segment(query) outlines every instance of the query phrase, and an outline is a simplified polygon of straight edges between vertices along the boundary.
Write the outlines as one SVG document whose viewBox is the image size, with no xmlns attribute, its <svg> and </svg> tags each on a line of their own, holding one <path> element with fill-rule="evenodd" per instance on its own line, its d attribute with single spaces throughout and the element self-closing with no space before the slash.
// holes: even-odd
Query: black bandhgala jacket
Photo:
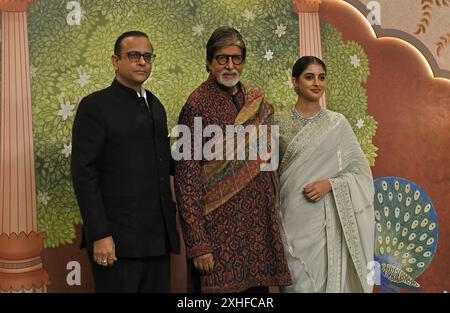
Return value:
<svg viewBox="0 0 450 313">
<path fill-rule="evenodd" d="M 165 109 L 157 98 L 151 92 L 146 91 L 149 109 L 144 99 L 138 96 L 136 91 L 125 86 L 114 80 L 111 86 L 87 96 L 81 100 L 75 117 L 72 134 L 72 160 L 71 165 L 73 185 L 83 220 L 83 235 L 88 251 L 92 251 L 92 242 L 111 235 L 115 243 L 117 256 L 136 258 L 163 255 L 169 252 L 179 253 L 179 241 L 176 226 L 176 208 L 171 196 L 170 185 L 170 177 L 172 162 Z"/>
</svg>

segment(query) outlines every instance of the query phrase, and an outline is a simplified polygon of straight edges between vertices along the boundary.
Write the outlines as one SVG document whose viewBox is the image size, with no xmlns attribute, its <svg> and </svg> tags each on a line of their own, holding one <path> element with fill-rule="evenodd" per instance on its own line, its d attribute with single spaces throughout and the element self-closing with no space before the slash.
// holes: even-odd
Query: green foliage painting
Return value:
<svg viewBox="0 0 450 313">
<path fill-rule="evenodd" d="M 187 97 L 207 76 L 205 68 L 205 46 L 211 32 L 218 26 L 228 25 L 237 28 L 243 35 L 247 43 L 248 53 L 243 79 L 251 85 L 260 87 L 279 110 L 288 109 L 295 103 L 296 97 L 290 84 L 291 69 L 298 56 L 299 43 L 298 26 L 298 16 L 293 12 L 291 0 L 112 0 L 57 0 L 39 0 L 28 9 L 28 19 L 35 146 L 39 230 L 47 232 L 46 247 L 55 247 L 73 242 L 75 235 L 75 225 L 82 222 L 73 192 L 70 176 L 71 130 L 77 106 L 81 98 L 96 90 L 106 87 L 112 82 L 114 74 L 110 59 L 115 39 L 125 31 L 135 29 L 145 31 L 150 38 L 157 56 L 151 76 L 145 86 L 157 95 L 166 107 L 170 129 L 176 124 L 179 112 Z M 343 41 L 340 34 L 329 24 L 321 24 L 324 59 L 328 66 L 329 87 L 327 98 L 329 108 L 343 113 L 351 123 L 371 164 L 375 163 L 376 149 L 372 142 L 377 122 L 367 113 L 367 97 L 361 83 L 366 81 L 369 75 L 369 61 L 363 49 L 356 43 Z"/>
</svg>

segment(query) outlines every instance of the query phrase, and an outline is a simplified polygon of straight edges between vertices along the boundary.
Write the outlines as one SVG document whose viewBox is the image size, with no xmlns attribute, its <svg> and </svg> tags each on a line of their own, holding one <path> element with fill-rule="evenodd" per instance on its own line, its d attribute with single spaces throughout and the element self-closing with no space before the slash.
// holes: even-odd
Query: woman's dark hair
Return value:
<svg viewBox="0 0 450 313">
<path fill-rule="evenodd" d="M 318 64 L 322 66 L 326 74 L 327 71 L 325 63 L 320 59 L 314 56 L 304 56 L 300 58 L 295 62 L 295 63 L 292 70 L 292 77 L 298 79 L 300 76 L 306 69 L 309 65 L 314 64 Z"/>
</svg>

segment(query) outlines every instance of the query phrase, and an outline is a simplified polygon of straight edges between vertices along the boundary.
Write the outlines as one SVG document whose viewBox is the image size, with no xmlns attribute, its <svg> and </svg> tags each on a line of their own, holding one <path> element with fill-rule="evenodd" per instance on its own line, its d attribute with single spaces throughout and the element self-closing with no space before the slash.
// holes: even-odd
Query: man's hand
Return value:
<svg viewBox="0 0 450 313">
<path fill-rule="evenodd" d="M 316 202 L 320 201 L 326 194 L 332 190 L 331 183 L 327 180 L 324 180 L 312 183 L 311 183 L 305 186 L 303 192 L 305 196 L 309 201 Z"/>
<path fill-rule="evenodd" d="M 214 265 L 214 259 L 212 253 L 208 253 L 194 258 L 193 261 L 195 268 L 198 270 L 203 274 L 207 274 L 212 272 Z"/>
<path fill-rule="evenodd" d="M 93 243 L 94 252 L 93 250 L 94 256 L 94 261 L 100 265 L 105 266 L 112 266 L 117 259 L 115 253 L 115 247 L 113 239 L 111 236 L 109 236 L 98 240 Z"/>
</svg>

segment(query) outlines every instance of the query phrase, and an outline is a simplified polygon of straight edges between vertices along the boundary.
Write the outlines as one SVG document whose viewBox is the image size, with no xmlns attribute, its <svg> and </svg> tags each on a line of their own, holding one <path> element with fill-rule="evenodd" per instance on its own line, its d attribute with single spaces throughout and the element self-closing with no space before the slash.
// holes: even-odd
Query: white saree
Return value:
<svg viewBox="0 0 450 313">
<path fill-rule="evenodd" d="M 283 287 L 281 292 L 372 292 L 372 286 L 368 284 L 368 263 L 373 260 L 374 242 L 374 212 L 373 203 L 374 187 L 370 167 L 348 122 L 342 114 L 323 109 L 313 118 L 306 120 L 294 116 L 291 111 L 278 113 L 274 117 L 274 124 L 280 125 L 280 143 L 281 161 L 279 169 L 282 224 L 285 234 L 285 249 L 293 282 L 291 286 Z M 310 202 L 303 196 L 303 186 L 319 180 L 329 179 L 333 190 L 317 203 Z"/>
</svg>

